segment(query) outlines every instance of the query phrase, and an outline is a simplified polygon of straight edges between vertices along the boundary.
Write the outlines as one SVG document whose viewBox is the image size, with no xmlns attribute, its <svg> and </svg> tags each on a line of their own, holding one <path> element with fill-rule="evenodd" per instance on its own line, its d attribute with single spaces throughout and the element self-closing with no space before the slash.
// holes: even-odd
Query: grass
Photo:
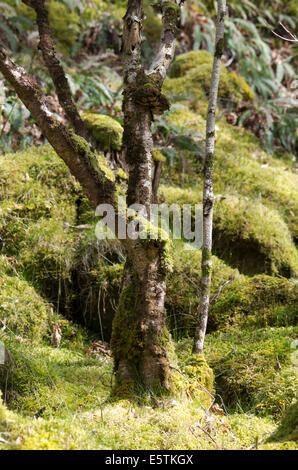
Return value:
<svg viewBox="0 0 298 470">
<path fill-rule="evenodd" d="M 195 397 L 183 394 L 174 398 L 159 399 L 139 397 L 134 400 L 115 400 L 110 395 L 110 386 L 113 375 L 111 359 L 104 355 L 92 357 L 84 352 L 89 342 L 81 339 L 76 346 L 66 339 L 61 348 L 43 344 L 35 344 L 16 341 L 14 337 L 6 334 L 5 343 L 15 357 L 14 367 L 9 372 L 14 378 L 13 383 L 14 393 L 10 394 L 9 409 L 0 404 L 0 449 L 153 449 L 165 450 L 172 449 L 245 449 L 253 445 L 256 440 L 270 435 L 278 427 L 272 416 L 256 416 L 252 409 L 244 411 L 239 406 L 237 410 L 229 410 L 229 414 L 217 414 L 219 407 L 207 411 Z M 240 346 L 235 341 L 235 336 L 216 338 L 210 334 L 207 338 L 206 355 L 213 365 L 222 359 L 232 341 L 238 350 Z M 177 347 L 181 368 L 188 358 L 188 346 L 180 342 Z M 268 444 L 270 448 L 295 447 L 295 443 L 286 441 Z M 277 336 L 283 338 L 282 334 L 278 331 Z"/>
</svg>

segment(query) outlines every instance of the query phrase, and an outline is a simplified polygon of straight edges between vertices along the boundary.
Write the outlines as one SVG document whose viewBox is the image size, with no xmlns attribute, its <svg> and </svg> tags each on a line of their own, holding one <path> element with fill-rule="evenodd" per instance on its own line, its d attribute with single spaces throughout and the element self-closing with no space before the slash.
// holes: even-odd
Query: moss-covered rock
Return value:
<svg viewBox="0 0 298 470">
<path fill-rule="evenodd" d="M 206 336 L 205 347 L 205 356 L 213 370 L 216 378 L 216 390 L 223 398 L 225 405 L 235 410 L 248 411 L 258 415 L 267 416 L 271 415 L 279 419 L 296 397 L 298 382 L 297 368 L 293 364 L 291 358 L 291 344 L 297 334 L 297 327 L 265 328 L 234 329 L 221 332 L 215 332 Z"/>
<path fill-rule="evenodd" d="M 222 258 L 229 264 L 236 267 L 242 272 L 246 274 L 264 273 L 271 274 L 280 274 L 286 277 L 298 277 L 298 253 L 292 241 L 290 231 L 285 223 L 277 212 L 256 201 L 252 202 L 246 199 L 233 196 L 218 197 L 214 209 L 214 253 Z"/>
<path fill-rule="evenodd" d="M 165 81 L 163 89 L 164 93 L 169 97 L 180 96 L 188 96 L 191 105 L 191 99 L 200 100 L 204 100 L 209 92 L 212 70 L 212 57 L 207 51 L 192 51 L 178 57 L 171 67 L 170 78 Z M 229 73 L 227 69 L 222 64 L 219 86 L 219 99 L 228 99 L 237 104 L 244 101 L 252 101 L 254 98 L 254 93 L 244 79 L 235 73 Z M 193 107 L 197 110 L 196 103 L 192 103 Z"/>
<path fill-rule="evenodd" d="M 95 234 L 95 219 L 94 210 L 64 164 L 49 146 L 30 147 L 25 151 L 14 154 L 6 154 L 4 159 L 0 159 L 0 227 L 2 255 L 0 259 L 3 274 L 15 276 L 19 273 L 60 311 L 89 326 L 103 335 L 105 339 L 109 339 L 111 331 L 111 324 L 120 290 L 123 256 L 119 243 L 98 241 Z"/>
<path fill-rule="evenodd" d="M 226 287 L 217 301 L 212 307 L 210 312 L 209 323 L 210 328 L 222 330 L 232 325 L 239 327 L 263 327 L 272 326 L 276 327 L 296 325 L 298 317 L 298 289 L 297 284 L 284 278 L 272 277 L 264 275 L 259 275 L 251 278 L 234 280 Z"/>
<path fill-rule="evenodd" d="M 257 138 L 248 131 L 229 125 L 223 119 L 217 122 L 214 170 L 214 188 L 215 194 L 224 195 L 241 195 L 253 201 L 260 202 L 269 208 L 277 210 L 289 227 L 293 237 L 298 240 L 298 226 L 297 222 L 298 202 L 298 194 L 297 190 L 298 180 L 298 175 L 292 172 L 283 161 L 264 152 Z M 203 141 L 205 134 L 205 123 L 204 118 L 185 107 L 170 112 L 168 116 L 169 122 L 180 127 L 182 132 L 187 129 L 200 133 Z M 183 178 L 185 186 L 192 186 L 194 201 L 198 201 L 201 196 L 202 178 L 202 161 L 190 153 L 184 152 L 185 165 Z M 170 184 L 181 185 L 181 164 L 178 158 L 172 167 L 164 167 L 163 180 Z M 195 197 L 194 192 L 198 186 L 199 196 Z"/>
<path fill-rule="evenodd" d="M 17 277 L 13 277 L 2 274 L 0 280 L 0 321 L 2 328 L 13 332 L 17 335 L 23 338 L 38 340 L 42 338 L 47 333 L 51 311 L 50 307 L 35 291 L 27 282 Z"/>
<path fill-rule="evenodd" d="M 197 321 L 197 315 L 200 303 L 201 262 L 201 250 L 186 250 L 182 243 L 175 242 L 173 253 L 173 271 L 167 278 L 166 308 L 169 326 L 172 334 L 175 339 L 187 336 L 193 334 Z M 215 296 L 221 284 L 227 281 L 233 273 L 235 279 L 241 277 L 237 270 L 233 270 L 222 261 L 213 255 L 212 260 L 213 266 L 211 296 Z"/>
<path fill-rule="evenodd" d="M 297 277 L 298 253 L 292 241 L 290 231 L 285 223 L 277 212 L 268 208 L 259 202 L 236 196 L 221 195 L 217 197 L 214 209 L 214 234 L 213 247 L 214 253 L 229 264 L 237 268 L 244 274 L 257 274 L 261 273 L 274 274 L 280 274 L 286 277 Z M 201 191 L 173 187 L 161 186 L 160 191 L 161 198 L 169 204 L 200 204 L 202 200 Z"/>
<path fill-rule="evenodd" d="M 184 76 L 188 71 L 192 69 L 200 66 L 203 64 L 213 64 L 213 58 L 211 54 L 207 51 L 191 51 L 177 56 L 170 69 L 169 76 L 171 78 L 179 78 Z"/>
<path fill-rule="evenodd" d="M 82 114 L 82 118 L 87 128 L 91 132 L 93 136 L 96 140 L 103 151 L 116 150 L 120 150 L 122 145 L 122 141 L 123 129 L 119 122 L 111 117 L 106 115 L 88 111 Z"/>
<path fill-rule="evenodd" d="M 279 426 L 277 430 L 269 440 L 269 441 L 280 441 L 284 442 L 290 441 L 294 441 L 298 442 L 298 403 L 297 401 L 291 405 L 283 417 Z"/>
</svg>

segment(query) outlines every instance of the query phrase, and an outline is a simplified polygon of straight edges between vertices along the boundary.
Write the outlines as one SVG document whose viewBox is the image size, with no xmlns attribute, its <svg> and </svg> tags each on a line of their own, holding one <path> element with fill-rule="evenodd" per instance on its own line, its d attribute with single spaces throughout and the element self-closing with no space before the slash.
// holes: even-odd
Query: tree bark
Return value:
<svg viewBox="0 0 298 470">
<path fill-rule="evenodd" d="M 202 264 L 201 297 L 200 307 L 198 317 L 198 323 L 195 331 L 195 335 L 193 347 L 193 353 L 196 354 L 202 353 L 204 345 L 205 336 L 207 327 L 212 269 L 212 229 L 214 200 L 213 187 L 213 176 L 212 172 L 214 157 L 215 129 L 215 118 L 220 72 L 221 58 L 223 53 L 224 43 L 224 21 L 226 9 L 226 0 L 218 0 L 218 9 L 216 27 L 216 37 L 214 59 L 209 98 L 206 131 L 206 145 L 204 167 L 203 208 L 203 231 Z"/>
<path fill-rule="evenodd" d="M 138 383 L 147 389 L 160 388 L 168 390 L 171 386 L 171 371 L 170 364 L 173 358 L 171 339 L 166 327 L 166 315 L 164 305 L 166 286 L 165 279 L 167 270 L 165 248 L 161 240 L 147 240 L 143 248 L 143 255 L 126 264 L 123 287 L 118 310 L 114 321 L 111 346 L 115 359 L 115 369 L 117 373 L 117 384 L 122 389 L 128 384 Z M 174 56 L 176 32 L 180 9 L 175 2 L 161 2 L 163 18 L 163 31 L 159 51 L 149 71 L 145 71 L 141 61 L 141 33 L 143 13 L 141 0 L 128 1 L 128 8 L 124 18 L 123 39 L 124 97 L 123 105 L 124 121 L 124 133 L 123 140 L 125 156 L 129 171 L 127 199 L 128 205 L 141 203 L 145 208 L 144 217 L 148 218 L 150 214 L 150 206 L 157 191 L 156 182 L 153 182 L 154 172 L 153 145 L 151 126 L 155 114 L 160 114 L 169 107 L 167 100 L 160 92 L 167 70 Z M 122 335 L 127 325 L 126 334 Z"/>
<path fill-rule="evenodd" d="M 56 49 L 49 22 L 47 9 L 45 5 L 45 0 L 23 0 L 24 3 L 34 9 L 36 13 L 36 19 L 40 38 L 39 47 L 42 52 L 43 58 L 54 84 L 60 104 L 64 110 L 67 118 L 72 125 L 77 135 L 87 138 L 87 133 L 84 124 L 74 103 L 68 81 L 58 58 Z"/>
<path fill-rule="evenodd" d="M 171 389 L 171 339 L 165 325 L 166 319 L 164 306 L 165 292 L 165 278 L 168 267 L 166 241 L 158 238 L 153 240 L 133 240 L 129 238 L 121 240 L 127 252 L 127 261 L 121 297 L 113 327 L 112 344 L 117 382 L 120 387 L 141 385 L 147 389 Z M 179 18 L 180 8 L 174 0 L 161 2 L 161 9 L 163 16 L 163 30 L 160 47 L 156 59 L 147 73 L 142 65 L 140 52 L 142 19 L 143 15 L 142 0 L 129 0 L 126 14 L 124 18 L 123 44 L 124 90 L 123 110 L 124 114 L 124 143 L 125 157 L 129 169 L 128 196 L 128 204 L 142 204 L 146 209 L 143 216 L 148 218 L 152 200 L 153 158 L 153 145 L 151 127 L 154 114 L 160 114 L 170 106 L 161 90 L 166 71 L 174 56 L 176 31 Z M 92 150 L 86 140 L 81 136 L 82 132 L 75 125 L 75 115 L 68 106 L 71 97 L 68 87 L 60 91 L 61 83 L 58 79 L 61 70 L 57 64 L 43 1 L 29 1 L 25 2 L 36 8 L 44 59 L 55 84 L 61 104 L 67 112 L 76 132 L 70 130 L 51 113 L 47 104 L 47 99 L 37 82 L 30 77 L 23 68 L 12 63 L 4 49 L 0 47 L 0 71 L 10 83 L 41 129 L 43 133 L 60 157 L 65 161 L 71 172 L 80 183 L 88 198 L 95 207 L 100 203 L 111 204 L 114 208 L 118 219 L 125 217 L 116 205 L 116 189 L 115 180 L 108 167 Z"/>
</svg>

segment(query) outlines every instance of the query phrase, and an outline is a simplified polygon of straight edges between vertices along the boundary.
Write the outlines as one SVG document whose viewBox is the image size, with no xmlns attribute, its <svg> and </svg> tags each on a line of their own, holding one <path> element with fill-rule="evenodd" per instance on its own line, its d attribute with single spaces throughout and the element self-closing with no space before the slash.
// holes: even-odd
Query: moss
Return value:
<svg viewBox="0 0 298 470">
<path fill-rule="evenodd" d="M 153 152 L 153 159 L 156 161 L 165 162 L 166 160 L 165 156 L 162 154 L 160 150 L 156 149 L 154 149 Z"/>
<path fill-rule="evenodd" d="M 219 195 L 216 199 L 214 209 L 214 231 L 213 252 L 227 262 L 245 274 L 256 274 L 260 273 L 275 274 L 280 274 L 286 277 L 297 276 L 298 253 L 292 241 L 291 234 L 287 226 L 277 211 L 269 209 L 263 204 L 257 201 L 251 201 L 247 198 L 237 196 Z M 201 204 L 202 196 L 201 191 L 189 189 L 173 188 L 161 186 L 161 195 L 168 204 L 176 203 L 181 204 Z"/>
<path fill-rule="evenodd" d="M 49 146 L 30 147 L 25 151 L 14 154 L 6 154 L 5 159 L 0 159 L 0 229 L 2 240 L 1 272 L 11 276 L 19 275 L 27 280 L 35 289 L 56 306 L 58 310 L 93 328 L 97 331 L 101 331 L 99 317 L 99 313 L 104 322 L 103 332 L 106 339 L 110 337 L 112 319 L 120 290 L 122 266 L 117 263 L 124 258 L 118 242 L 98 242 L 95 235 L 95 217 L 93 209 L 65 165 Z M 89 229 L 75 229 L 83 224 L 88 224 Z"/>
<path fill-rule="evenodd" d="M 128 178 L 128 176 L 126 172 L 120 168 L 117 171 L 116 175 L 121 179 L 123 180 L 127 180 Z"/>
<path fill-rule="evenodd" d="M 188 95 L 191 104 L 191 99 L 200 100 L 205 100 L 209 92 L 212 70 L 212 59 L 210 54 L 205 51 L 193 51 L 178 57 L 172 66 L 170 74 L 171 78 L 167 79 L 164 84 L 163 90 L 166 95 L 170 97 Z M 234 73 L 232 75 L 222 64 L 219 86 L 219 99 L 227 99 L 231 100 L 236 104 L 246 101 L 252 101 L 254 98 L 254 94 L 243 78 Z M 193 105 L 196 109 L 196 104 Z"/>
<path fill-rule="evenodd" d="M 201 269 L 201 250 L 187 250 L 181 242 L 176 241 L 174 245 L 173 255 L 173 272 L 167 276 L 167 282 L 166 307 L 169 327 L 172 334 L 175 339 L 187 336 L 193 334 L 197 321 L 197 314 L 200 302 L 200 284 L 202 276 Z M 220 285 L 227 281 L 233 273 L 236 280 L 240 277 L 238 271 L 231 268 L 215 256 L 212 256 L 212 262 L 213 266 L 212 273 L 211 297 L 215 296 L 218 292 Z"/>
<path fill-rule="evenodd" d="M 277 430 L 269 440 L 269 442 L 274 441 L 280 441 L 284 442 L 291 441 L 298 441 L 298 403 L 297 401 L 291 405 L 288 409 L 283 417 L 279 426 Z"/>
<path fill-rule="evenodd" d="M 115 181 L 115 176 L 112 170 L 108 166 L 106 158 L 101 154 L 96 152 L 92 152 L 89 145 L 85 139 L 81 137 L 76 135 L 73 131 L 71 131 L 72 137 L 78 151 L 84 154 L 88 161 L 91 167 L 98 173 L 99 169 L 109 181 Z M 88 129 L 88 124 L 87 127 Z"/>
<path fill-rule="evenodd" d="M 145 0 L 144 3 L 144 13 L 145 17 L 143 21 L 143 31 L 145 38 L 149 41 L 150 45 L 156 44 L 159 40 L 161 35 L 162 27 L 162 23 L 161 19 L 156 14 L 149 1 Z"/>
<path fill-rule="evenodd" d="M 138 312 L 132 308 L 133 303 L 137 304 L 137 299 L 134 291 L 135 287 L 131 284 L 125 289 L 121 293 L 117 310 L 114 318 L 111 345 L 116 362 L 118 362 L 122 358 L 126 358 L 132 369 L 132 373 L 135 375 L 137 371 L 138 358 L 140 358 L 142 346 L 141 333 L 140 326 L 138 320 Z M 129 323 L 129 330 L 126 335 L 122 335 L 124 330 Z"/>
<path fill-rule="evenodd" d="M 274 274 L 278 273 L 286 277 L 297 277 L 298 253 L 292 241 L 289 229 L 276 211 L 268 209 L 263 204 L 249 201 L 243 198 L 225 196 L 216 200 L 214 211 L 214 252 L 230 264 L 236 267 L 245 274 L 261 273 Z"/>
<path fill-rule="evenodd" d="M 169 74 L 169 78 L 178 78 L 182 77 L 190 70 L 199 66 L 203 64 L 212 64 L 213 58 L 211 54 L 207 51 L 193 51 L 178 55 L 172 65 Z"/>
<path fill-rule="evenodd" d="M 202 399 L 204 396 L 204 405 L 210 406 L 213 400 L 212 394 L 214 391 L 214 376 L 213 371 L 207 363 L 205 358 L 203 354 L 199 354 L 197 355 L 192 355 L 182 364 L 182 368 L 183 372 L 190 380 L 192 384 L 189 391 L 199 395 Z M 206 391 L 211 394 L 206 394 Z"/>
<path fill-rule="evenodd" d="M 164 25 L 165 31 L 169 31 L 174 32 L 176 31 L 178 19 L 180 15 L 180 6 L 175 3 L 171 1 L 164 1 L 162 4 L 163 13 L 164 21 Z"/>
<path fill-rule="evenodd" d="M 277 210 L 288 225 L 294 238 L 298 240 L 298 227 L 296 214 L 298 210 L 298 194 L 296 189 L 298 182 L 298 177 L 279 159 L 266 154 L 261 148 L 257 138 L 248 131 L 228 125 L 223 119 L 216 124 L 216 138 L 215 159 L 213 171 L 215 194 L 223 195 L 228 194 L 237 196 L 242 195 L 252 201 L 260 202 L 267 207 Z M 169 122 L 179 126 L 183 131 L 188 128 L 192 131 L 199 132 L 204 138 L 205 132 L 205 124 L 203 118 L 186 108 L 180 108 L 169 113 Z M 200 197 L 202 181 L 202 162 L 192 155 L 184 154 L 186 164 L 184 178 L 184 185 L 193 186 L 192 191 L 194 201 L 198 201 Z M 179 174 L 181 170 L 180 160 L 176 159 L 172 168 L 164 167 L 163 180 L 173 184 L 181 185 L 181 178 Z M 195 190 L 199 193 L 196 197 Z M 199 184 L 199 190 L 195 189 Z"/>
<path fill-rule="evenodd" d="M 11 331 L 23 338 L 38 340 L 46 334 L 48 330 L 50 313 L 51 313 L 50 307 L 34 290 L 27 282 L 16 277 L 11 277 L 4 274 L 0 280 L 0 320 L 3 328 Z"/>
<path fill-rule="evenodd" d="M 87 128 L 87 129 L 91 131 L 93 136 L 99 144 L 101 149 L 104 151 L 116 150 L 120 150 L 122 145 L 122 141 L 123 129 L 119 122 L 111 117 L 106 115 L 88 111 L 82 114 L 82 118 Z"/>
<path fill-rule="evenodd" d="M 225 404 L 230 410 L 253 413 L 260 416 L 272 416 L 278 420 L 295 398 L 297 392 L 298 378 L 296 369 L 291 360 L 291 344 L 297 334 L 297 327 L 263 328 L 254 328 L 231 329 L 221 332 L 215 332 L 206 336 L 204 353 L 208 363 L 213 369 L 216 379 L 216 390 L 222 397 Z"/>
<path fill-rule="evenodd" d="M 209 326 L 210 328 L 223 329 L 233 325 L 239 327 L 263 327 L 272 326 L 277 327 L 295 325 L 297 320 L 298 310 L 297 306 L 298 296 L 298 292 L 297 285 L 286 279 L 272 277 L 264 275 L 259 275 L 245 280 L 235 280 L 227 286 L 214 306 L 211 308 Z"/>
<path fill-rule="evenodd" d="M 70 52 L 71 48 L 74 44 L 79 34 L 80 28 L 80 17 L 75 11 L 71 11 L 66 5 L 60 2 L 56 1 L 52 1 L 48 3 L 49 17 L 49 21 L 55 37 L 56 37 L 64 49 Z"/>
</svg>

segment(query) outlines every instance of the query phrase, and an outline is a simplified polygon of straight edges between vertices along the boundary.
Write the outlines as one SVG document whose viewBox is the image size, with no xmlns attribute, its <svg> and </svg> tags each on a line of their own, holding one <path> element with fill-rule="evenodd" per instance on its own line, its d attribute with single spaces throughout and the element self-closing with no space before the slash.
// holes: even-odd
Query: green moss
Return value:
<svg viewBox="0 0 298 470">
<path fill-rule="evenodd" d="M 154 149 L 153 152 L 153 159 L 156 161 L 165 162 L 166 160 L 165 156 L 162 154 L 160 150 L 156 149 Z"/>
<path fill-rule="evenodd" d="M 216 377 L 216 390 L 222 397 L 226 406 L 233 410 L 239 410 L 256 414 L 262 416 L 273 416 L 278 420 L 295 398 L 297 392 L 298 378 L 296 369 L 291 360 L 291 344 L 297 334 L 297 327 L 265 328 L 259 329 L 255 327 L 248 329 L 236 329 L 212 333 L 206 336 L 205 345 L 205 356 Z"/>
<path fill-rule="evenodd" d="M 281 441 L 285 442 L 290 441 L 298 441 L 298 401 L 292 404 L 286 412 L 282 419 L 280 424 L 277 430 L 269 440 L 269 441 Z"/>
<path fill-rule="evenodd" d="M 0 321 L 3 328 L 12 331 L 17 335 L 23 338 L 38 340 L 47 333 L 49 324 L 48 324 L 51 311 L 49 306 L 35 291 L 26 281 L 16 277 L 12 277 L 2 274 L 0 280 Z"/>
<path fill-rule="evenodd" d="M 182 369 L 184 374 L 191 380 L 192 384 L 191 390 L 198 393 L 202 391 L 201 396 L 205 396 L 205 405 L 209 402 L 209 406 L 212 402 L 212 395 L 206 396 L 206 391 L 212 394 L 214 391 L 214 376 L 213 371 L 207 363 L 205 358 L 203 354 L 199 354 L 197 355 L 191 355 L 186 361 L 182 363 Z"/>
<path fill-rule="evenodd" d="M 119 122 L 109 116 L 102 114 L 94 113 L 89 111 L 82 114 L 82 118 L 87 128 L 87 129 L 91 131 L 93 136 L 99 144 L 101 149 L 104 151 L 109 151 L 112 149 L 116 150 L 120 150 L 122 145 L 122 141 L 123 129 Z"/>
<path fill-rule="evenodd" d="M 76 40 L 79 34 L 80 28 L 80 17 L 75 11 L 71 11 L 66 5 L 58 1 L 52 1 L 48 3 L 49 17 L 49 21 L 55 37 L 56 37 L 62 46 L 64 48 L 68 51 L 70 51 Z"/>
<path fill-rule="evenodd" d="M 292 241 L 290 231 L 278 213 L 257 202 L 252 202 L 244 198 L 224 196 L 226 197 L 217 199 L 214 210 L 214 252 L 230 264 L 236 267 L 245 274 L 261 273 L 274 274 L 278 273 L 286 277 L 297 277 L 298 253 Z"/>
<path fill-rule="evenodd" d="M 213 252 L 228 263 L 246 274 L 256 274 L 261 273 L 274 274 L 278 273 L 286 277 L 297 276 L 298 256 L 297 250 L 292 241 L 291 234 L 287 226 L 277 211 L 269 209 L 258 201 L 251 201 L 247 198 L 237 196 L 219 195 L 216 199 L 214 209 L 214 229 Z M 181 204 L 201 204 L 202 197 L 201 190 L 184 189 L 161 186 L 160 193 L 168 204 L 176 203 Z"/>
<path fill-rule="evenodd" d="M 181 242 L 176 241 L 174 245 L 173 255 L 173 272 L 167 276 L 167 284 L 166 307 L 169 327 L 174 339 L 193 334 L 197 321 L 197 314 L 200 303 L 200 284 L 202 276 L 201 269 L 201 250 L 187 250 Z M 227 281 L 232 273 L 237 280 L 240 277 L 238 271 L 231 268 L 215 256 L 212 256 L 212 263 L 213 267 L 212 272 L 211 297 L 215 296 L 218 292 L 220 285 Z"/>
<path fill-rule="evenodd" d="M 177 56 L 171 67 L 169 75 L 170 78 L 178 78 L 182 77 L 190 70 L 199 66 L 203 64 L 212 64 L 213 58 L 211 54 L 207 51 L 192 51 Z"/>
<path fill-rule="evenodd" d="M 144 2 L 144 13 L 145 17 L 143 21 L 143 32 L 145 37 L 151 45 L 156 44 L 159 40 L 161 35 L 162 27 L 162 23 L 161 19 L 156 14 L 149 1 L 145 0 Z"/>
<path fill-rule="evenodd" d="M 164 84 L 163 91 L 167 96 L 172 97 L 181 95 L 188 96 L 190 100 L 205 100 L 209 92 L 212 70 L 212 58 L 210 54 L 205 51 L 193 51 L 178 57 L 172 66 L 170 75 L 172 78 L 167 79 Z M 252 101 L 254 98 L 254 94 L 243 78 L 234 73 L 229 73 L 227 69 L 222 64 L 219 85 L 219 99 L 227 99 L 231 100 L 236 104 L 246 101 Z M 193 104 L 194 108 L 197 108 L 196 103 Z"/>
<path fill-rule="evenodd" d="M 298 312 L 298 290 L 296 284 L 286 279 L 267 276 L 263 275 L 259 275 L 245 280 L 235 280 L 227 286 L 214 306 L 211 308 L 209 326 L 210 328 L 223 329 L 233 325 L 239 327 L 261 327 L 272 326 L 277 327 L 295 325 L 297 320 Z"/>
</svg>

